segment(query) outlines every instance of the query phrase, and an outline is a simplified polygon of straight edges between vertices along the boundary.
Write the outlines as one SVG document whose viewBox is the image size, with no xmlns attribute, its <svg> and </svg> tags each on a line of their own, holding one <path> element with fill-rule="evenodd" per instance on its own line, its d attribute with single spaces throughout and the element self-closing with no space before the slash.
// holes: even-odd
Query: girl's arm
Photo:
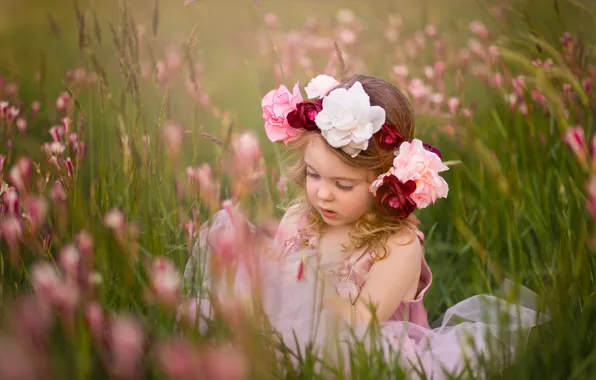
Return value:
<svg viewBox="0 0 596 380">
<path fill-rule="evenodd" d="M 370 269 L 367 282 L 362 288 L 357 302 L 353 305 L 338 296 L 328 300 L 330 306 L 350 321 L 368 322 L 372 319 L 371 306 L 375 308 L 376 318 L 380 321 L 384 321 L 390 318 L 403 300 L 407 292 L 419 278 L 421 270 L 421 264 L 423 249 L 418 239 L 408 242 L 410 237 L 392 237 L 387 244 L 390 254 L 384 259 L 376 262 Z"/>
</svg>

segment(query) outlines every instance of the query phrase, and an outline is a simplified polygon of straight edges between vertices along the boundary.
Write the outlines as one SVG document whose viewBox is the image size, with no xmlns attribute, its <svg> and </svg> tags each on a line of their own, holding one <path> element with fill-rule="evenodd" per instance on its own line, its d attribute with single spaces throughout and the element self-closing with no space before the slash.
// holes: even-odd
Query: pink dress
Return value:
<svg viewBox="0 0 596 380">
<path fill-rule="evenodd" d="M 502 348 L 504 343 L 508 347 L 506 354 L 510 357 L 519 343 L 523 343 L 530 328 L 546 321 L 547 317 L 536 312 L 532 304 L 535 294 L 523 287 L 522 292 L 526 299 L 515 305 L 492 295 L 478 295 L 460 302 L 446 311 L 438 327 L 430 329 L 424 304 L 424 296 L 432 281 L 432 273 L 423 256 L 418 289 L 414 299 L 400 304 L 389 320 L 382 323 L 377 335 L 372 336 L 364 323 L 350 323 L 324 306 L 323 298 L 337 294 L 348 302 L 354 303 L 366 281 L 368 272 L 374 263 L 369 251 L 343 259 L 339 257 L 321 262 L 321 255 L 316 255 L 318 240 L 316 236 L 303 229 L 283 242 L 281 259 L 270 259 L 268 255 L 259 255 L 257 272 L 239 266 L 233 292 L 246 292 L 254 283 L 253 273 L 258 273 L 263 305 L 271 324 L 282 336 L 285 344 L 294 349 L 303 351 L 308 344 L 318 347 L 321 354 L 340 359 L 337 352 L 344 352 L 344 361 L 348 356 L 347 342 L 355 338 L 362 341 L 374 340 L 381 343 L 387 362 L 399 361 L 403 370 L 410 371 L 410 378 L 419 378 L 422 372 L 428 378 L 438 379 L 447 378 L 446 373 L 464 373 L 467 362 L 474 378 L 483 377 L 475 360 L 480 354 L 505 365 Z M 212 255 L 213 241 L 210 237 L 234 234 L 234 228 L 226 212 L 218 212 L 212 222 L 201 229 L 200 238 L 185 271 L 185 280 L 190 292 L 201 296 L 201 290 L 222 291 L 222 285 L 213 282 L 209 272 L 205 270 Z M 202 314 L 208 314 L 210 309 L 209 301 L 201 300 Z M 504 330 L 515 333 L 505 342 L 502 334 Z M 490 349 L 498 345 L 502 349 L 497 353 Z M 507 320 L 503 325 L 503 317 Z"/>
</svg>

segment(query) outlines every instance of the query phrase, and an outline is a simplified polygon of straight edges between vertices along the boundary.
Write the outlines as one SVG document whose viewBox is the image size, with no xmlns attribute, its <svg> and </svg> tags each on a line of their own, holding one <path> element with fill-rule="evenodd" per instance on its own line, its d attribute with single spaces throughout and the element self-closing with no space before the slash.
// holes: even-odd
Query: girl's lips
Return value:
<svg viewBox="0 0 596 380">
<path fill-rule="evenodd" d="M 337 215 L 337 213 L 332 211 L 321 208 L 321 212 L 326 218 L 331 219 L 335 218 Z"/>
</svg>

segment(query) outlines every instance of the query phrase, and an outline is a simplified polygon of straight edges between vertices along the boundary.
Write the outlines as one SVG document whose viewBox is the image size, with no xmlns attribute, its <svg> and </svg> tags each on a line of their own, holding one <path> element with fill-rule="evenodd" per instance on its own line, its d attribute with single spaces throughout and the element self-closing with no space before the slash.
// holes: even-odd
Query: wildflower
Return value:
<svg viewBox="0 0 596 380">
<path fill-rule="evenodd" d="M 27 123 L 26 119 L 22 118 L 18 118 L 16 122 L 16 126 L 19 131 L 21 134 L 25 134 L 25 133 L 27 129 Z"/>
<path fill-rule="evenodd" d="M 587 196 L 587 208 L 588 212 L 593 219 L 596 219 L 596 177 L 592 176 L 586 186 Z"/>
<path fill-rule="evenodd" d="M 408 77 L 408 73 L 409 71 L 407 66 L 405 65 L 395 65 L 397 66 L 393 66 L 392 70 L 393 74 L 395 74 L 398 79 L 404 80 Z"/>
<path fill-rule="evenodd" d="M 92 302 L 87 305 L 85 312 L 85 319 L 88 325 L 90 330 L 93 337 L 96 341 L 102 341 L 104 333 L 104 312 L 100 304 L 96 302 Z"/>
<path fill-rule="evenodd" d="M 151 267 L 150 274 L 152 288 L 159 301 L 160 301 L 169 306 L 175 306 L 179 296 L 179 290 L 181 282 L 180 275 L 171 262 L 165 258 L 161 257 L 155 259 Z"/>
<path fill-rule="evenodd" d="M 50 127 L 49 133 L 51 136 L 53 141 L 56 142 L 62 142 L 64 134 L 64 128 L 61 126 L 55 126 L 51 128 Z"/>
<path fill-rule="evenodd" d="M 145 342 L 145 335 L 143 330 L 137 321 L 130 316 L 116 316 L 109 322 L 109 334 L 108 338 L 111 350 L 110 354 L 111 362 L 109 368 L 114 377 L 131 379 L 139 377 L 142 361 L 143 350 Z"/>
<path fill-rule="evenodd" d="M 68 245 L 62 249 L 59 256 L 59 263 L 61 268 L 71 279 L 76 280 L 78 276 L 79 270 L 79 265 L 81 261 L 81 256 L 79 250 L 73 245 Z"/>
<path fill-rule="evenodd" d="M 45 199 L 38 197 L 28 197 L 25 201 L 23 207 L 26 217 L 29 221 L 29 227 L 33 233 L 38 232 L 41 228 L 46 219 L 48 211 L 48 205 Z"/>
<path fill-rule="evenodd" d="M 55 181 L 50 191 L 50 197 L 54 203 L 62 203 L 66 202 L 67 198 L 67 195 L 61 182 L 57 180 L 58 181 Z"/>
<path fill-rule="evenodd" d="M 482 22 L 478 21 L 474 21 L 470 23 L 470 31 L 479 37 L 485 40 L 489 40 L 489 32 L 485 25 Z"/>
<path fill-rule="evenodd" d="M 21 239 L 23 232 L 22 224 L 20 220 L 13 216 L 10 216 L 0 221 L 0 238 L 5 241 L 5 242 L 8 247 L 12 263 L 15 264 L 18 258 L 19 242 Z"/>
<path fill-rule="evenodd" d="M 586 147 L 585 142 L 584 131 L 581 126 L 575 126 L 569 128 L 564 134 L 563 138 L 564 142 L 568 145 L 580 163 L 584 166 L 586 165 Z"/>
<path fill-rule="evenodd" d="M 426 35 L 431 39 L 436 37 L 438 33 L 437 27 L 434 25 L 430 24 L 426 26 L 424 30 Z"/>
<path fill-rule="evenodd" d="M 157 360 L 167 379 L 190 379 L 201 378 L 202 374 L 201 368 L 200 353 L 197 349 L 192 346 L 187 342 L 181 341 L 162 343 L 157 346 Z"/>
<path fill-rule="evenodd" d="M 55 104 L 57 112 L 63 113 L 67 112 L 70 105 L 71 98 L 68 92 L 62 92 L 57 99 Z"/>
<path fill-rule="evenodd" d="M 8 213 L 14 215 L 19 215 L 19 199 L 17 191 L 14 187 L 9 187 L 2 193 L 4 194 L 3 199 L 4 206 L 5 206 Z"/>
<path fill-rule="evenodd" d="M 184 132 L 181 126 L 174 122 L 168 122 L 163 131 L 164 144 L 166 151 L 167 155 L 173 160 L 177 159 L 181 151 L 184 137 Z"/>
<path fill-rule="evenodd" d="M 33 265 L 31 269 L 31 280 L 37 294 L 43 298 L 50 299 L 52 298 L 60 282 L 60 279 L 58 273 L 50 263 L 46 262 L 38 262 Z"/>
<path fill-rule="evenodd" d="M 8 179 L 11 184 L 20 191 L 24 191 L 32 175 L 32 165 L 31 160 L 27 157 L 20 157 L 10 170 L 8 174 Z"/>
<path fill-rule="evenodd" d="M 456 115 L 457 110 L 460 104 L 460 102 L 459 98 L 455 97 L 452 97 L 447 100 L 447 102 L 448 108 L 451 115 L 455 117 Z"/>
<path fill-rule="evenodd" d="M 20 113 L 20 109 L 13 106 L 9 107 L 11 108 L 8 108 L 6 116 L 7 123 L 11 124 L 18 116 Z"/>
</svg>

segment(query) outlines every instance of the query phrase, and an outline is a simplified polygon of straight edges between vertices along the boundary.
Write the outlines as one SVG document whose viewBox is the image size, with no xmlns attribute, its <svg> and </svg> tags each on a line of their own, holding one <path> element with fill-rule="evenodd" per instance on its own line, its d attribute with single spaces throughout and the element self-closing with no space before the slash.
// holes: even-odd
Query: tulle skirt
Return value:
<svg viewBox="0 0 596 380">
<path fill-rule="evenodd" d="M 394 368 L 396 363 L 411 378 L 446 379 L 452 374 L 481 379 L 487 370 L 498 371 L 511 364 L 518 349 L 523 349 L 531 328 L 548 321 L 548 315 L 537 311 L 536 294 L 524 287 L 505 281 L 501 290 L 504 295 L 515 293 L 515 297 L 500 297 L 484 294 L 468 298 L 447 309 L 443 316 L 427 328 L 405 321 L 387 321 L 377 324 L 349 323 L 324 305 L 322 298 L 328 287 L 320 278 L 321 268 L 305 267 L 306 271 L 299 282 L 296 277 L 297 267 L 315 253 L 301 250 L 288 255 L 281 260 L 264 254 L 257 257 L 258 272 L 254 270 L 255 264 L 238 266 L 234 276 L 233 289 L 227 289 L 229 281 L 219 282 L 209 271 L 213 253 L 210 236 L 233 235 L 236 231 L 226 212 L 219 212 L 209 223 L 203 226 L 184 275 L 189 295 L 203 297 L 200 303 L 200 315 L 210 315 L 211 305 L 204 292 L 253 296 L 250 289 L 255 289 L 255 272 L 258 276 L 259 296 L 271 326 L 278 332 L 286 346 L 292 350 L 304 352 L 308 346 L 327 360 L 334 360 L 349 373 L 351 350 L 356 343 L 372 351 L 381 352 L 388 365 Z"/>
</svg>

